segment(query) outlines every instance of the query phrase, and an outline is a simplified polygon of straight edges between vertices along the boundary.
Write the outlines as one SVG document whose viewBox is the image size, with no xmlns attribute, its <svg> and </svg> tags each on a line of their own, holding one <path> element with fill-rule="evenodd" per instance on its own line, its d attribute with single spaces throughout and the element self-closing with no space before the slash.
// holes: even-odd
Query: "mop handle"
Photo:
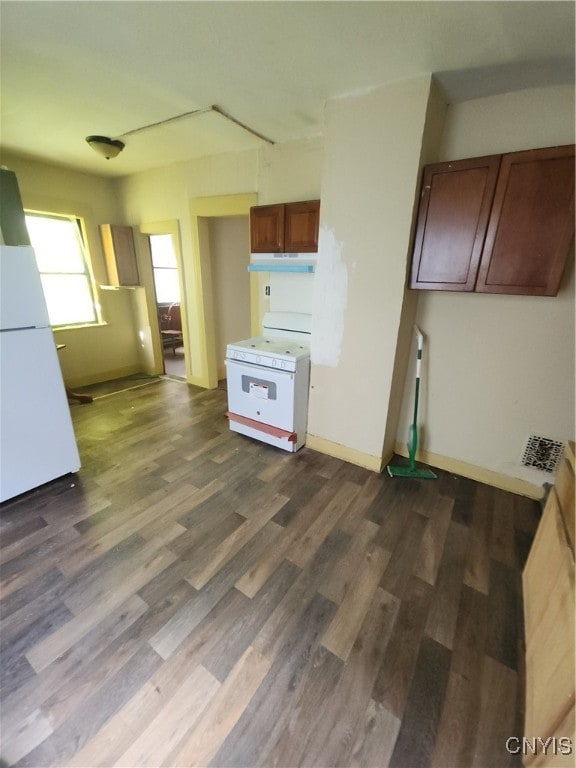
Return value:
<svg viewBox="0 0 576 768">
<path fill-rule="evenodd" d="M 424 337 L 418 326 L 414 325 L 414 329 L 416 333 L 417 337 L 417 355 L 416 376 L 417 382 L 420 378 L 420 373 L 422 356 L 423 346 L 423 341 Z"/>
</svg>

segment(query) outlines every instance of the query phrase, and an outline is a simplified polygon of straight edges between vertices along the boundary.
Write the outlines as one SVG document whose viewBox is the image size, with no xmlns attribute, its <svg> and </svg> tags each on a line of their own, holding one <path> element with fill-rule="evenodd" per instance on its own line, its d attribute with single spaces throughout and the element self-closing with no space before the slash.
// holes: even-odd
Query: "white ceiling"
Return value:
<svg viewBox="0 0 576 768">
<path fill-rule="evenodd" d="M 574 2 L 544 1 L 393 2 L 252 0 L 247 2 L 152 0 L 67 2 L 1 0 L 1 148 L 102 175 L 119 176 L 186 159 L 261 146 L 264 142 L 215 112 L 187 118 L 125 137 L 126 148 L 117 158 L 108 161 L 94 153 L 83 139 L 93 133 L 120 139 L 127 132 L 194 110 L 216 105 L 276 143 L 321 134 L 325 100 L 426 72 L 436 73 L 451 102 L 535 86 L 574 82 Z"/>
</svg>

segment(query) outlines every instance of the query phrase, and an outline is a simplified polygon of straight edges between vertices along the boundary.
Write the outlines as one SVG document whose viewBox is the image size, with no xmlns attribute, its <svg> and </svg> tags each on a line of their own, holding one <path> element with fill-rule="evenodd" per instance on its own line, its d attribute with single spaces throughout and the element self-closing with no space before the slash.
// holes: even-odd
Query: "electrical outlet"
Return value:
<svg viewBox="0 0 576 768">
<path fill-rule="evenodd" d="M 270 287 L 271 286 L 267 285 L 265 287 L 265 296 L 270 296 Z"/>
</svg>

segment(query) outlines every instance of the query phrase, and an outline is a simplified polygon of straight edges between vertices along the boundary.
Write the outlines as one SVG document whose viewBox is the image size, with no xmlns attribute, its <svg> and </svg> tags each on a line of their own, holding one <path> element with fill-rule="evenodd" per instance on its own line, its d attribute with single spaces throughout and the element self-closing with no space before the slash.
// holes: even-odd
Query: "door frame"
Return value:
<svg viewBox="0 0 576 768">
<path fill-rule="evenodd" d="M 185 293 L 185 283 L 180 236 L 180 228 L 178 220 L 168 220 L 159 222 L 145 223 L 139 226 L 139 233 L 146 236 L 148 257 L 146 260 L 144 274 L 144 284 L 146 292 L 146 301 L 151 332 L 152 350 L 155 370 L 164 372 L 164 353 L 158 319 L 155 284 L 153 271 L 152 258 L 149 240 L 149 235 L 171 235 L 177 262 L 180 293 L 180 300 L 183 342 L 184 347 L 187 379 L 189 374 L 189 337 L 187 321 L 187 307 Z"/>
<path fill-rule="evenodd" d="M 215 389 L 218 385 L 214 307 L 214 294 L 212 282 L 211 260 L 208 225 L 207 219 L 212 218 L 242 216 L 249 216 L 250 208 L 257 204 L 257 193 L 194 198 L 191 202 L 190 207 L 192 253 L 190 279 L 185 281 L 184 291 L 190 308 L 188 329 L 191 348 L 191 353 L 185 357 L 191 360 L 191 370 L 187 374 L 187 380 L 191 383 L 204 388 Z M 258 282 L 256 274 L 250 272 L 251 320 L 252 333 L 256 333 L 259 324 L 258 301 Z"/>
</svg>

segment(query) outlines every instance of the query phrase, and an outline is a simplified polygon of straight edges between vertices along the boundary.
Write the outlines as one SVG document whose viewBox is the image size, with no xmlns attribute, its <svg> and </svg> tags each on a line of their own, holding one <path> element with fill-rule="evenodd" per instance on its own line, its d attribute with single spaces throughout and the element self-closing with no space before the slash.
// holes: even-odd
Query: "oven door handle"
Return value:
<svg viewBox="0 0 576 768">
<path fill-rule="evenodd" d="M 234 421 L 257 430 L 278 438 L 282 438 L 287 439 L 288 442 L 297 442 L 297 433 L 288 431 L 262 422 L 257 421 L 233 412 L 228 411 L 226 414 L 229 420 Z"/>
</svg>

